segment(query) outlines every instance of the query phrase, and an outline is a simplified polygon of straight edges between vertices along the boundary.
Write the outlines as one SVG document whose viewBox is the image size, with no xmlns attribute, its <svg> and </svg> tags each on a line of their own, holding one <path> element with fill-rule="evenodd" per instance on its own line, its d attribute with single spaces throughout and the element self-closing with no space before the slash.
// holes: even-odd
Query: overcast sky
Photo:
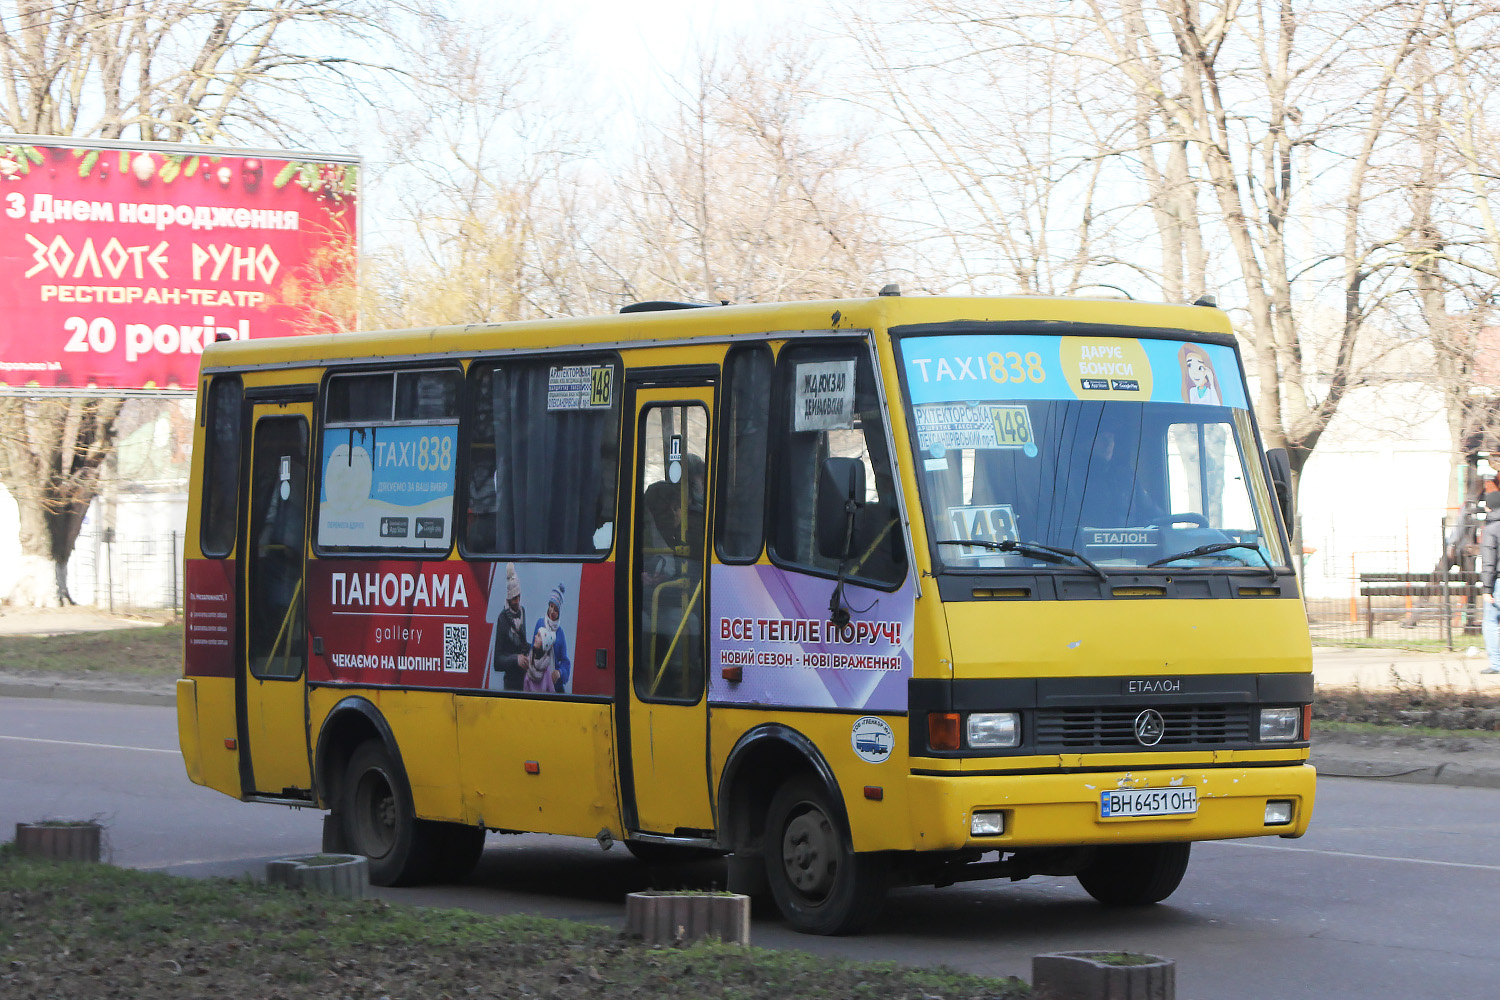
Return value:
<svg viewBox="0 0 1500 1000">
<path fill-rule="evenodd" d="M 822 8 L 820 0 L 795 6 L 788 0 L 648 0 L 551 0 L 536 3 L 537 18 L 544 24 L 554 24 L 566 33 L 579 66 L 591 66 L 597 87 L 623 98 L 622 105 L 649 114 L 659 107 L 665 96 L 667 81 L 680 76 L 693 61 L 701 42 L 711 48 L 717 42 L 780 23 L 794 11 Z"/>
</svg>

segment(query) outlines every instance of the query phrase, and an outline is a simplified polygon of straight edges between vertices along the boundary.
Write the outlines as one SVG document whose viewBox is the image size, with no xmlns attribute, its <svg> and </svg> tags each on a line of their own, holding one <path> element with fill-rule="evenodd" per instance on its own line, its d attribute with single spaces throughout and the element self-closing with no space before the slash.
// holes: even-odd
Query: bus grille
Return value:
<svg viewBox="0 0 1500 1000">
<path fill-rule="evenodd" d="M 1135 722 L 1145 706 L 1126 707 L 1051 709 L 1039 710 L 1036 715 L 1036 745 L 1041 748 L 1142 747 L 1135 737 Z M 1176 748 L 1247 743 L 1250 739 L 1250 715 L 1247 705 L 1208 705 L 1150 706 L 1160 713 L 1165 724 L 1165 733 L 1156 748 Z"/>
</svg>

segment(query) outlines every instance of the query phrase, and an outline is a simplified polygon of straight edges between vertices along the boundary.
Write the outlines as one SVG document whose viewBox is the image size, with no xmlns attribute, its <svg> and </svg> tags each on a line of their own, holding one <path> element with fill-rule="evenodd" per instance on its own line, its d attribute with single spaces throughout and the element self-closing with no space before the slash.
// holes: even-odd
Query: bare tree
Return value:
<svg viewBox="0 0 1500 1000">
<path fill-rule="evenodd" d="M 882 7 L 848 7 L 842 20 L 869 71 L 861 102 L 885 117 L 894 130 L 881 144 L 904 167 L 908 208 L 898 234 L 922 249 L 932 271 L 946 275 L 937 289 L 979 293 L 1072 294 L 1131 281 L 1139 255 L 1125 253 L 1116 227 L 1127 219 L 1113 188 L 1129 179 L 1111 155 L 1129 147 L 1130 115 L 1118 93 L 1100 85 L 1089 62 L 1069 58 L 1020 31 L 1000 8 L 958 0 L 919 0 Z"/>
<path fill-rule="evenodd" d="M 625 234 L 608 253 L 627 297 L 739 302 L 840 296 L 873 291 L 887 272 L 886 248 L 880 223 L 863 196 L 875 178 L 861 136 L 832 115 L 820 89 L 819 66 L 809 45 L 782 40 L 766 48 L 738 45 L 736 59 L 728 64 L 703 56 L 696 79 L 682 86 L 675 120 L 645 145 L 634 167 L 619 183 L 619 201 L 625 210 Z"/>
<path fill-rule="evenodd" d="M 1500 414 L 1496 410 L 1492 361 L 1484 357 L 1485 333 L 1492 326 L 1495 295 L 1500 289 L 1500 234 L 1493 185 L 1500 172 L 1500 124 L 1496 120 L 1495 98 L 1500 97 L 1500 57 L 1491 40 L 1500 29 L 1500 9 L 1489 3 L 1439 2 L 1430 4 L 1424 30 L 1401 78 L 1407 93 L 1405 121 L 1410 149 L 1402 185 L 1409 205 L 1410 223 L 1403 239 L 1406 265 L 1435 365 L 1431 380 L 1443 398 L 1450 439 L 1450 508 L 1465 501 L 1476 452 L 1500 447 Z"/>
<path fill-rule="evenodd" d="M 1374 189 L 1372 165 L 1377 152 L 1391 143 L 1390 105 L 1401 96 L 1395 77 L 1411 52 L 1420 24 L 1420 7 L 1403 16 L 1394 8 L 1303 14 L 1289 2 L 1231 2 L 1214 7 L 1187 0 L 1164 0 L 1149 16 L 1136 0 L 1111 4 L 1090 0 L 1091 22 L 1104 46 L 1099 54 L 1134 92 L 1154 105 L 1166 127 L 1160 141 L 1188 144 L 1201 166 L 1203 181 L 1232 250 L 1233 280 L 1244 301 L 1248 335 L 1258 377 L 1258 414 L 1269 444 L 1289 449 L 1295 481 L 1349 389 L 1358 383 L 1355 345 L 1372 308 L 1369 282 L 1391 233 L 1370 230 L 1367 215 Z M 1319 274 L 1318 260 L 1299 259 L 1290 231 L 1326 213 L 1327 229 L 1340 237 L 1321 257 L 1331 274 Z M 1319 350 L 1311 324 L 1301 317 L 1324 289 L 1342 298 L 1341 315 L 1331 349 Z M 1317 152 L 1326 146 L 1335 149 L 1338 163 L 1318 163 Z M 1170 37 L 1171 49 L 1155 42 Z"/>
<path fill-rule="evenodd" d="M 1168 301 L 1191 301 L 1204 292 L 1219 292 L 1249 348 L 1261 425 L 1269 445 L 1288 448 L 1296 479 L 1349 390 L 1362 384 L 1357 347 L 1361 331 L 1382 307 L 1399 262 L 1399 227 L 1384 163 L 1402 137 L 1391 116 L 1405 96 L 1398 79 L 1424 26 L 1426 2 L 1314 6 L 1287 0 L 1085 0 L 1069 5 L 981 0 L 910 0 L 900 9 L 930 30 L 885 33 L 922 46 L 884 86 L 908 130 L 955 183 L 945 203 L 975 202 L 977 188 L 996 193 L 980 213 L 1001 250 L 1062 274 L 1118 274 L 1117 283 L 1150 279 Z M 1006 133 L 1052 137 L 1042 171 L 1020 162 L 998 181 L 973 173 L 972 143 L 953 143 L 955 122 L 974 130 L 974 114 L 989 114 L 987 135 L 1003 150 Z M 1062 248 L 1039 240 L 1032 207 L 1047 200 L 1025 192 L 1026 185 L 1069 192 L 1079 211 L 1074 242 Z M 932 81 L 966 74 L 1001 87 L 1008 106 L 995 113 L 993 101 L 956 102 Z M 1017 271 L 1019 289 L 1071 292 L 1073 280 L 1038 287 Z M 1022 78 L 1048 82 L 1031 101 Z M 1104 218 L 1115 219 L 1107 238 L 1095 226 Z"/>
<path fill-rule="evenodd" d="M 364 326 L 395 327 L 510 320 L 603 311 L 617 301 L 617 285 L 595 253 L 603 227 L 606 179 L 597 176 L 591 148 L 555 80 L 569 76 L 560 41 L 517 15 L 497 14 L 486 19 L 430 23 L 406 45 L 413 89 L 380 116 L 387 163 L 380 184 L 393 195 L 388 212 L 396 234 L 366 258 L 361 302 Z"/>
<path fill-rule="evenodd" d="M 379 34 L 389 6 L 366 0 L 7 0 L 0 4 L 0 112 L 8 129 L 21 133 L 83 137 L 232 141 L 251 136 L 283 137 L 296 131 L 293 106 L 306 124 L 316 86 L 347 82 L 364 63 L 341 53 L 337 40 Z M 97 492 L 100 466 L 112 450 L 121 400 L 78 397 L 59 399 L 0 398 L 0 426 L 8 429 L 0 449 L 0 476 L 19 507 L 23 573 L 9 600 L 39 605 L 67 604 L 66 567 L 84 515 Z"/>
</svg>

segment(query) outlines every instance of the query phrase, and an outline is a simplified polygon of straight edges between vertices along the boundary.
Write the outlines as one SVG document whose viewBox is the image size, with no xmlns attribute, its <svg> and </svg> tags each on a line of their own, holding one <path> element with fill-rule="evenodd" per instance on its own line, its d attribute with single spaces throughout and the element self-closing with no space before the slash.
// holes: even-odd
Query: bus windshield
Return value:
<svg viewBox="0 0 1500 1000">
<path fill-rule="evenodd" d="M 1038 569 L 1047 565 L 1180 571 L 1251 567 L 1264 572 L 1287 563 L 1262 469 L 1237 357 L 1227 345 L 1140 338 L 962 334 L 902 338 L 901 347 L 924 510 L 939 564 L 948 570 Z"/>
</svg>

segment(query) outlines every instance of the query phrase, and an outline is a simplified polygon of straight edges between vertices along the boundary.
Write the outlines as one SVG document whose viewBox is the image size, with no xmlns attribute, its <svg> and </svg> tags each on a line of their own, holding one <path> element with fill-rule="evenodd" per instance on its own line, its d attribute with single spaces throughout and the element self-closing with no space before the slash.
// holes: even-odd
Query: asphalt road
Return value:
<svg viewBox="0 0 1500 1000">
<path fill-rule="evenodd" d="M 1500 980 L 1500 790 L 1324 778 L 1311 833 L 1299 841 L 1267 839 L 1197 845 L 1185 883 L 1167 903 L 1144 911 L 1112 912 L 1095 905 L 1070 878 L 896 891 L 875 931 L 861 938 L 813 939 L 787 931 L 769 909 L 757 909 L 752 936 L 757 945 L 1029 978 L 1031 956 L 1045 951 L 1102 948 L 1149 952 L 1178 960 L 1178 995 L 1186 1000 L 1337 998 L 1493 998 Z M 318 849 L 321 813 L 241 803 L 189 783 L 175 749 L 174 714 L 170 709 L 0 697 L 0 830 L 41 818 L 102 818 L 114 863 L 193 875 L 260 873 L 267 858 Z M 619 924 L 624 893 L 641 888 L 710 884 L 723 873 L 714 865 L 650 872 L 620 849 L 602 853 L 593 842 L 551 837 L 492 837 L 484 860 L 469 885 L 381 891 L 392 900 L 502 912 L 519 911 Z"/>
</svg>

